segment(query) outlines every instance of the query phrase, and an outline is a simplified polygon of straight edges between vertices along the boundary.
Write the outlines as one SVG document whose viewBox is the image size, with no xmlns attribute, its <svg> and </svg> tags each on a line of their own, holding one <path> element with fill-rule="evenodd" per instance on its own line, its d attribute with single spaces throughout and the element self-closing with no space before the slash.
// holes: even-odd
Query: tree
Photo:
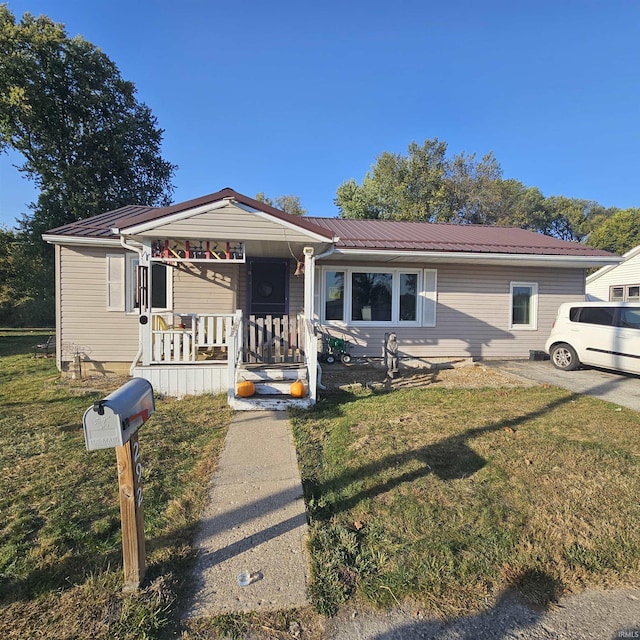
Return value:
<svg viewBox="0 0 640 640">
<path fill-rule="evenodd" d="M 606 250 L 619 254 L 623 254 L 640 244 L 640 208 L 630 208 L 617 211 L 612 215 L 604 219 L 587 237 L 586 244 L 595 248 Z"/>
<path fill-rule="evenodd" d="M 170 203 L 173 189 L 171 182 L 176 167 L 161 158 L 162 131 L 148 107 L 136 100 L 134 83 L 123 80 L 115 64 L 100 50 L 80 36 L 68 37 L 63 25 L 55 23 L 45 16 L 35 17 L 26 13 L 18 23 L 6 5 L 0 5 L 0 149 L 13 148 L 22 154 L 24 162 L 18 169 L 35 183 L 40 192 L 37 202 L 30 205 L 32 212 L 20 221 L 21 239 L 32 245 L 33 254 L 43 259 L 44 273 L 34 274 L 49 294 L 53 288 L 52 250 L 41 242 L 40 235 L 48 229 L 128 204 L 165 205 Z"/>
<path fill-rule="evenodd" d="M 544 197 L 538 188 L 526 186 L 517 180 L 503 179 L 500 165 L 491 151 L 478 161 L 475 154 L 468 155 L 463 153 L 450 157 L 446 156 L 447 144 L 434 139 L 428 140 L 421 146 L 412 141 L 406 155 L 383 152 L 359 185 L 353 178 L 338 186 L 335 203 L 339 207 L 341 217 L 408 220 L 449 223 L 517 226 L 566 240 L 582 242 L 601 222 L 611 216 L 615 210 L 605 208 L 597 202 L 561 196 Z"/>
<path fill-rule="evenodd" d="M 436 139 L 426 140 L 422 146 L 414 142 L 409 145 L 407 156 L 386 152 L 379 156 L 369 172 L 365 176 L 362 185 L 358 185 L 354 179 L 348 180 L 338 187 L 335 203 L 339 208 L 341 217 L 348 218 L 366 218 L 429 221 L 435 220 L 443 209 L 445 200 L 444 184 L 447 144 Z"/>
<path fill-rule="evenodd" d="M 598 223 L 611 213 L 597 202 L 561 196 L 552 196 L 544 199 L 545 217 L 539 221 L 540 226 L 537 230 L 543 233 L 568 241 L 583 242 Z"/>
<path fill-rule="evenodd" d="M 499 186 L 501 174 L 500 166 L 491 152 L 478 161 L 475 155 L 460 154 L 448 159 L 446 143 L 435 139 L 428 139 L 421 145 L 411 141 L 407 155 L 384 152 L 378 157 L 360 186 L 353 178 L 338 186 L 335 203 L 339 207 L 341 216 L 347 218 L 371 218 L 439 222 L 480 223 L 495 223 L 495 210 L 500 198 Z"/>
<path fill-rule="evenodd" d="M 444 179 L 445 206 L 438 216 L 439 221 L 464 223 L 469 224 L 495 224 L 497 220 L 497 213 L 501 195 L 500 186 L 502 171 L 491 151 L 478 162 L 474 154 L 470 155 L 460 154 L 454 157 L 447 163 Z"/>
<path fill-rule="evenodd" d="M 289 214 L 302 216 L 306 214 L 307 210 L 302 207 L 299 196 L 291 195 L 286 195 L 278 196 L 273 199 L 269 198 L 262 192 L 257 194 L 255 199 L 268 205 L 289 213 Z"/>
</svg>

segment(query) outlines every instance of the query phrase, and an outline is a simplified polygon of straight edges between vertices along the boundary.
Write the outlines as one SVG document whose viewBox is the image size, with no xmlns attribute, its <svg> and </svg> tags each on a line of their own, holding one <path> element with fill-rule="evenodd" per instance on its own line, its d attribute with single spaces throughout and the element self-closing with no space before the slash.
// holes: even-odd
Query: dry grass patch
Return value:
<svg viewBox="0 0 640 640">
<path fill-rule="evenodd" d="M 0 501 L 0 635 L 3 639 L 34 638 L 132 639 L 174 637 L 182 597 L 188 593 L 193 554 L 191 544 L 231 414 L 224 396 L 158 400 L 156 414 L 140 429 L 148 567 L 145 588 L 132 597 L 122 595 L 121 537 L 115 450 L 86 452 L 82 428 L 82 412 L 96 400 L 116 388 L 123 381 L 106 377 L 74 382 L 60 377 L 51 358 L 31 358 L 30 347 L 37 339 L 15 333 L 0 335 L 0 483 L 3 489 Z"/>
<path fill-rule="evenodd" d="M 639 416 L 635 412 L 554 388 L 418 389 L 381 393 L 342 394 L 322 401 L 313 413 L 297 413 L 294 422 L 307 499 L 313 519 L 311 543 L 314 575 L 313 593 L 318 610 L 332 614 L 341 603 L 354 596 L 378 605 L 389 605 L 409 599 L 434 614 L 451 615 L 480 609 L 504 590 L 512 587 L 534 604 L 545 605 L 566 590 L 577 590 L 589 585 L 640 584 L 640 504 Z"/>
</svg>

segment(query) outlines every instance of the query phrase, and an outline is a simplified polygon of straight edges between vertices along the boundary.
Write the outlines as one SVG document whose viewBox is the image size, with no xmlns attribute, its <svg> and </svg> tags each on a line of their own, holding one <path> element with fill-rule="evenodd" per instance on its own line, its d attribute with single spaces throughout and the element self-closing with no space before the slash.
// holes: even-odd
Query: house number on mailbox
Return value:
<svg viewBox="0 0 640 640">
<path fill-rule="evenodd" d="M 136 439 L 133 443 L 133 459 L 135 467 L 135 476 L 136 484 L 135 488 L 136 502 L 136 508 L 140 508 L 143 502 L 142 485 L 142 464 L 140 461 L 139 443 Z"/>
</svg>

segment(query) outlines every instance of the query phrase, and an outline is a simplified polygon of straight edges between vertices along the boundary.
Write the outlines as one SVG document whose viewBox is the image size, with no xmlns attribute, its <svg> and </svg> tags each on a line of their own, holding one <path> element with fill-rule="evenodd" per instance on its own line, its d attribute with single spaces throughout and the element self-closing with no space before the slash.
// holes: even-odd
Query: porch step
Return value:
<svg viewBox="0 0 640 640">
<path fill-rule="evenodd" d="M 253 382 L 255 387 L 255 395 L 248 398 L 235 396 L 233 408 L 237 410 L 283 410 L 289 407 L 297 407 L 306 408 L 311 406 L 308 390 L 307 369 L 298 365 L 277 364 L 273 365 L 245 365 L 237 370 L 236 381 L 246 380 Z M 296 380 L 302 381 L 307 388 L 307 394 L 302 398 L 295 398 L 289 394 L 291 385 Z"/>
<path fill-rule="evenodd" d="M 306 367 L 300 367 L 300 365 L 291 366 L 281 365 L 246 365 L 237 370 L 237 380 L 246 380 L 254 382 L 286 380 L 293 381 L 298 379 L 306 381 L 307 377 Z"/>
<path fill-rule="evenodd" d="M 286 394 L 275 394 L 273 395 L 258 395 L 247 398 L 235 397 L 233 403 L 233 409 L 242 411 L 269 410 L 285 410 L 290 407 L 301 408 L 308 408 L 312 405 L 309 396 L 301 398 L 295 398 Z"/>
</svg>

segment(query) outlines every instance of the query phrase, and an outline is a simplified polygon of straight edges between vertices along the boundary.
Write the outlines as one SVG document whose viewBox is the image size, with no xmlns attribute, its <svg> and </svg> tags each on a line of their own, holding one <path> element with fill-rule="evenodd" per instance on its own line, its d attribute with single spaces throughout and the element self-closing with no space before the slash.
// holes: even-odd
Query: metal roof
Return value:
<svg viewBox="0 0 640 640">
<path fill-rule="evenodd" d="M 239 193 L 228 187 L 220 191 L 201 197 L 165 207 L 154 207 L 135 205 L 131 205 L 62 226 L 48 231 L 45 235 L 56 236 L 90 237 L 103 238 L 117 238 L 117 234 L 112 233 L 113 227 L 122 230 L 145 223 L 156 221 L 160 221 L 165 218 L 200 207 L 229 199 L 253 209 L 260 211 L 280 220 L 327 238 L 331 242 L 332 237 L 325 228 L 317 226 L 308 218 L 290 214 Z"/>
<path fill-rule="evenodd" d="M 523 229 L 510 227 L 412 222 L 406 221 L 321 218 L 310 218 L 313 223 L 326 229 L 339 238 L 336 247 L 347 249 L 369 249 L 395 251 L 423 251 L 456 252 L 590 256 L 612 256 L 611 253 L 573 242 L 566 241 Z"/>
<path fill-rule="evenodd" d="M 166 207 L 155 207 L 131 205 L 68 224 L 48 231 L 44 236 L 62 236 L 79 238 L 114 239 L 119 237 L 111 229 L 123 230 L 145 223 L 156 221 L 228 198 L 235 202 L 326 238 L 328 243 L 337 236 L 336 248 L 346 251 L 369 250 L 384 252 L 423 251 L 429 252 L 580 256 L 585 257 L 597 256 L 613 257 L 613 254 L 574 242 L 569 242 L 519 228 L 492 226 L 430 223 L 386 220 L 369 220 L 298 216 L 292 215 L 243 195 L 228 187 L 212 194 Z"/>
<path fill-rule="evenodd" d="M 132 220 L 137 217 L 141 217 L 158 209 L 153 207 L 137 205 L 128 205 L 115 210 L 80 220 L 49 230 L 46 235 L 94 238 L 114 238 L 119 237 L 110 231 L 114 226 L 118 226 L 119 221 L 126 219 Z"/>
</svg>

